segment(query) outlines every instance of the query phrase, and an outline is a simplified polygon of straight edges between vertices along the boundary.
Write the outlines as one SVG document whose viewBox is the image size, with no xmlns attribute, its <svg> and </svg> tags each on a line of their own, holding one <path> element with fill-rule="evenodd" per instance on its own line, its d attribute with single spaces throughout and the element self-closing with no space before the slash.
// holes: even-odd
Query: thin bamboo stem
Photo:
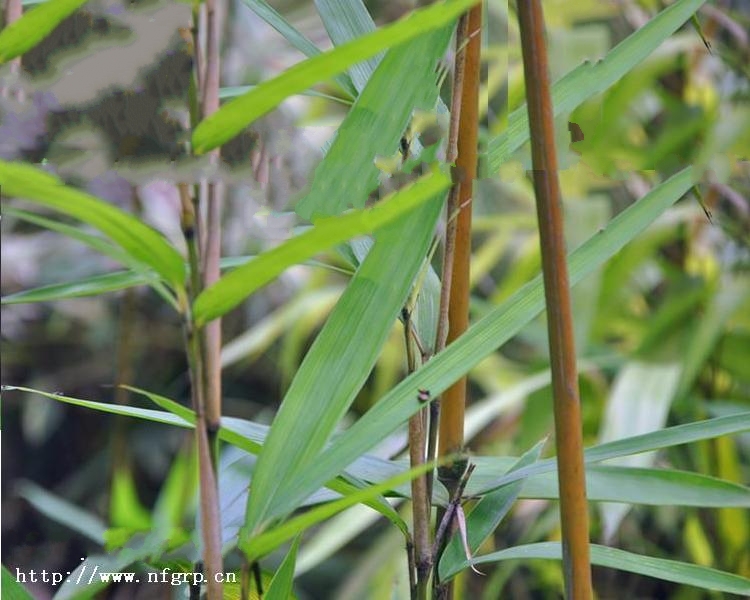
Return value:
<svg viewBox="0 0 750 600">
<path fill-rule="evenodd" d="M 456 207 L 448 207 L 456 212 L 455 223 L 455 244 L 453 248 L 453 260 L 449 262 L 450 284 L 450 300 L 448 304 L 448 323 L 447 344 L 456 339 L 468 328 L 470 282 L 469 278 L 471 251 L 471 202 L 473 190 L 473 181 L 477 174 L 479 103 L 480 62 L 481 39 L 482 8 L 481 2 L 469 11 L 467 33 L 465 43 L 465 62 L 462 85 L 460 89 L 460 108 L 456 165 L 454 186 L 458 188 Z M 439 456 L 446 456 L 459 453 L 463 448 L 463 436 L 466 388 L 466 378 L 462 377 L 443 393 L 439 429 Z M 440 470 L 450 492 L 455 488 L 461 473 L 451 474 L 452 468 L 450 464 Z M 449 223 L 452 219 L 453 212 L 449 212 Z"/>
<path fill-rule="evenodd" d="M 431 502 L 427 492 L 427 483 L 426 474 L 413 478 L 411 482 L 412 496 L 413 528 L 413 565 L 416 575 L 416 580 L 412 590 L 412 598 L 419 600 L 427 600 L 430 573 L 432 568 L 432 559 L 430 533 Z M 423 410 L 410 417 L 408 428 L 409 452 L 411 469 L 420 466 L 425 462 L 425 424 Z M 411 315 L 406 307 L 403 312 L 404 330 L 408 373 L 414 373 L 417 368 L 417 355 L 412 335 Z"/>
<path fill-rule="evenodd" d="M 551 363 L 562 535 L 564 576 L 567 599 L 588 600 L 592 595 L 589 549 L 589 530 L 581 424 L 581 418 L 571 306 L 565 248 L 561 196 L 554 139 L 554 124 L 541 0 L 518 1 L 518 10 L 531 138 L 533 174 L 540 234 L 543 276 L 546 302 Z"/>
</svg>

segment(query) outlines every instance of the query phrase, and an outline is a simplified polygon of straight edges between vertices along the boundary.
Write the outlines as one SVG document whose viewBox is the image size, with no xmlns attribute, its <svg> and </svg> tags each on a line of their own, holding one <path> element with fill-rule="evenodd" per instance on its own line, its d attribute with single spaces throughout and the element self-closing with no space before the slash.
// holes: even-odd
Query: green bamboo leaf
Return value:
<svg viewBox="0 0 750 600">
<path fill-rule="evenodd" d="M 451 36 L 451 28 L 442 28 L 390 50 L 372 75 L 338 130 L 326 156 L 316 169 L 309 192 L 297 203 L 296 212 L 304 218 L 335 215 L 350 207 L 361 208 L 365 203 L 370 192 L 377 187 L 381 172 L 375 164 L 376 157 L 393 155 L 415 109 L 433 110 L 438 94 L 435 71 L 438 62 L 445 52 Z"/>
<path fill-rule="evenodd" d="M 264 596 L 264 600 L 288 600 L 292 597 L 294 573 L 297 553 L 300 541 L 300 537 L 296 537 L 289 551 L 276 572 Z"/>
<path fill-rule="evenodd" d="M 226 417 L 222 417 L 218 434 L 219 438 L 251 454 L 259 454 L 267 436 L 269 427 L 241 419 Z M 127 389 L 147 397 L 156 404 L 194 426 L 195 422 L 195 415 L 192 410 L 169 399 L 151 392 L 130 386 L 123 386 Z M 396 511 L 383 498 L 374 498 L 367 501 L 367 505 L 387 518 L 403 532 L 408 533 L 408 527 Z M 333 479 L 325 485 L 329 489 L 342 495 L 347 495 L 355 492 L 364 485 L 359 482 L 355 485 L 340 479 Z M 312 504 L 320 501 L 313 502 L 309 497 L 307 501 Z M 353 478 L 349 473 L 348 478 Z"/>
<path fill-rule="evenodd" d="M 543 286 L 541 277 L 537 277 L 471 327 L 466 333 L 413 374 L 405 379 L 369 410 L 361 419 L 335 440 L 331 447 L 314 459 L 313 463 L 293 480 L 285 481 L 285 493 L 269 511 L 269 517 L 287 514 L 304 498 L 349 465 L 355 458 L 365 453 L 378 440 L 382 440 L 422 407 L 417 397 L 419 389 L 427 389 L 435 396 L 441 393 L 455 381 L 512 337 L 544 308 Z M 692 168 L 687 168 L 670 178 L 612 220 L 609 225 L 572 253 L 569 258 L 570 283 L 574 285 L 610 258 L 691 188 L 694 176 Z"/>
<path fill-rule="evenodd" d="M 74 298 L 99 295 L 149 283 L 149 279 L 144 275 L 130 271 L 121 271 L 112 273 L 83 278 L 75 281 L 48 285 L 3 296 L 1 301 L 3 305 L 45 302 Z"/>
<path fill-rule="evenodd" d="M 737 575 L 702 566 L 671 560 L 641 555 L 615 548 L 591 544 L 591 564 L 651 577 L 680 584 L 698 587 L 705 589 L 747 596 L 750 592 L 750 579 Z M 478 565 L 506 560 L 519 559 L 525 561 L 532 559 L 562 560 L 562 548 L 560 542 L 544 542 L 513 547 L 475 558 L 473 564 Z M 441 579 L 449 578 L 458 571 L 440 573 Z M 467 561 L 459 570 L 469 566 Z"/>
<path fill-rule="evenodd" d="M 435 167 L 431 173 L 395 193 L 371 208 L 351 212 L 338 217 L 318 220 L 313 228 L 260 255 L 250 262 L 225 275 L 216 283 L 203 291 L 195 300 L 193 311 L 195 321 L 201 325 L 224 314 L 236 306 L 252 293 L 272 280 L 287 268 L 303 261 L 350 238 L 372 232 L 388 224 L 430 200 L 450 185 L 450 178 Z"/>
<path fill-rule="evenodd" d="M 250 92 L 224 105 L 215 113 L 198 125 L 192 137 L 193 150 L 199 154 L 207 152 L 231 139 L 247 126 L 279 105 L 285 98 L 302 91 L 343 71 L 354 64 L 370 58 L 384 50 L 396 46 L 428 32 L 446 26 L 478 0 L 444 0 L 413 12 L 405 18 L 377 30 L 365 36 L 295 65 L 277 77 L 261 84 Z"/>
<path fill-rule="evenodd" d="M 312 42 L 294 27 L 281 15 L 276 10 L 263 0 L 242 0 L 253 12 L 279 33 L 294 47 L 308 57 L 313 57 L 321 54 L 321 50 Z M 357 90 L 348 74 L 344 73 L 340 73 L 334 77 L 343 90 L 352 98 L 356 97 Z"/>
<path fill-rule="evenodd" d="M 1 588 L 3 591 L 3 595 L 9 600 L 34 600 L 30 593 L 26 589 L 8 570 L 4 565 L 2 565 Z"/>
<path fill-rule="evenodd" d="M 105 524 L 96 516 L 87 512 L 49 491 L 29 481 L 23 481 L 18 484 L 17 493 L 26 500 L 39 512 L 54 521 L 63 525 L 68 528 L 85 536 L 100 546 L 104 546 L 106 528 Z"/>
<path fill-rule="evenodd" d="M 31 50 L 53 31 L 60 23 L 84 4 L 87 0 L 54 0 L 47 2 L 43 5 L 24 13 L 20 19 L 4 29 L 0 34 L 0 65 Z"/>
<path fill-rule="evenodd" d="M 0 178 L 4 195 L 26 199 L 56 210 L 90 225 L 106 235 L 120 246 L 133 259 L 152 268 L 172 285 L 182 286 L 185 278 L 184 261 L 177 251 L 161 234 L 129 214 L 86 193 L 65 185 L 60 179 L 40 169 L 24 163 L 0 161 Z"/>
<path fill-rule="evenodd" d="M 289 506 L 288 490 L 309 469 L 313 468 L 318 456 L 368 376 L 388 335 L 404 303 L 429 247 L 442 202 L 430 202 L 381 230 L 372 249 L 355 274 L 299 368 L 275 418 L 256 467 L 244 533 L 245 542 L 268 524 L 269 515 L 278 516 L 277 505 Z M 329 481 L 345 470 L 345 465 L 322 483 Z"/>
<path fill-rule="evenodd" d="M 318 507 L 311 509 L 299 516 L 291 518 L 261 534 L 250 538 L 240 546 L 250 562 L 264 556 L 285 542 L 301 534 L 311 527 L 327 519 L 352 506 L 369 501 L 412 480 L 416 477 L 435 468 L 435 464 L 431 462 L 417 466 L 382 483 L 365 488 L 336 501 L 324 504 Z"/>
<path fill-rule="evenodd" d="M 670 469 L 588 464 L 586 468 L 588 500 L 594 502 L 615 502 L 625 504 L 663 505 L 713 507 L 750 507 L 750 489 L 742 485 L 702 474 Z M 539 468 L 509 470 L 515 460 L 511 457 L 471 457 L 477 467 L 467 488 L 467 495 L 481 495 L 504 487 L 496 488 L 499 473 L 514 474 L 506 480 L 515 483 L 523 481 L 523 487 L 520 496 L 526 498 L 558 499 L 558 487 L 555 461 L 544 461 L 544 471 L 540 472 L 543 462 L 538 463 Z M 711 437 L 721 437 L 706 432 Z"/>
<path fill-rule="evenodd" d="M 316 8 L 334 46 L 340 46 L 364 36 L 376 30 L 376 27 L 362 0 L 315 0 Z M 382 54 L 378 54 L 371 59 L 354 64 L 348 70 L 351 81 L 358 93 L 362 91 L 382 58 Z"/>
<path fill-rule="evenodd" d="M 156 273 L 132 257 L 120 247 L 99 236 L 86 232 L 81 228 L 47 218 L 37 214 L 8 206 L 3 209 L 3 213 L 61 234 L 81 242 L 102 254 L 129 267 L 133 273 L 133 286 L 138 285 L 148 284 L 169 304 L 178 309 L 177 301 Z M 73 282 L 77 285 L 87 285 L 84 281 Z M 27 299 L 23 302 L 31 301 Z"/>
<path fill-rule="evenodd" d="M 586 100 L 606 90 L 643 61 L 664 41 L 689 19 L 704 4 L 706 0 L 678 0 L 620 43 L 607 54 L 605 58 L 595 63 L 586 62 L 571 71 L 552 86 L 552 95 L 555 117 L 567 114 Z M 489 142 L 487 155 L 487 169 L 490 176 L 496 173 L 501 165 L 511 158 L 514 152 L 529 140 L 529 132 L 527 108 L 524 104 L 509 115 L 507 129 Z"/>
</svg>

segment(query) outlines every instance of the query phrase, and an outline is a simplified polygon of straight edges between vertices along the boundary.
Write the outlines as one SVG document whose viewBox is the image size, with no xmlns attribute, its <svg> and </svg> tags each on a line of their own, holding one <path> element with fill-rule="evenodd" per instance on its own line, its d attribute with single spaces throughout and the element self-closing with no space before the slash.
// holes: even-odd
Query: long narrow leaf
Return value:
<svg viewBox="0 0 750 600">
<path fill-rule="evenodd" d="M 355 274 L 300 367 L 280 407 L 257 464 L 245 529 L 245 541 L 269 522 L 268 514 L 279 515 L 278 507 L 290 508 L 289 489 L 314 463 L 369 374 L 400 310 L 403 306 L 414 279 L 424 261 L 442 204 L 438 201 L 428 203 L 380 231 L 370 252 Z M 296 498 L 290 501 L 293 510 Z"/>
<path fill-rule="evenodd" d="M 591 544 L 591 562 L 596 565 L 629 572 L 685 585 L 689 585 L 711 590 L 745 596 L 750 594 L 750 579 L 737 575 L 702 566 L 671 560 L 641 555 L 615 548 Z M 544 542 L 513 547 L 476 558 L 471 562 L 477 565 L 507 560 L 520 559 L 525 561 L 531 559 L 545 559 L 562 560 L 562 548 L 560 542 Z M 448 578 L 460 570 L 456 570 L 457 565 L 452 565 L 452 572 L 441 572 L 441 578 Z M 468 562 L 461 567 L 468 566 Z"/>
<path fill-rule="evenodd" d="M 294 508 L 295 504 L 337 473 L 402 424 L 422 407 L 417 396 L 419 389 L 426 389 L 436 396 L 519 331 L 522 327 L 543 310 L 544 302 L 541 278 L 537 277 L 474 325 L 462 336 L 420 369 L 399 384 L 348 430 L 303 473 L 289 485 L 286 502 L 276 505 L 270 514 L 284 514 Z M 616 253 L 686 192 L 693 185 L 693 170 L 687 168 L 663 183 L 632 206 L 618 215 L 608 226 L 571 254 L 569 260 L 569 272 L 572 285 L 578 282 Z"/>
<path fill-rule="evenodd" d="M 611 50 L 605 58 L 595 63 L 586 62 L 570 72 L 552 86 L 554 113 L 556 117 L 570 112 L 586 100 L 605 90 L 621 79 L 628 72 L 639 64 L 682 25 L 704 4 L 706 0 L 678 0 Z M 500 135 L 490 141 L 488 148 L 488 175 L 494 174 L 505 161 L 529 139 L 529 133 L 527 109 L 524 104 L 509 115 L 507 129 Z"/>
<path fill-rule="evenodd" d="M 370 192 L 377 187 L 380 171 L 375 163 L 376 157 L 392 154 L 398 147 L 398 143 L 408 124 L 415 109 L 433 110 L 438 94 L 435 71 L 438 62 L 447 48 L 451 33 L 450 28 L 443 28 L 422 36 L 389 51 L 374 73 L 337 131 L 336 136 L 324 159 L 316 169 L 309 193 L 296 205 L 297 214 L 305 218 L 335 215 L 350 207 L 362 208 Z"/>
<path fill-rule="evenodd" d="M 376 27 L 362 0 L 315 0 L 316 8 L 334 46 L 340 46 L 374 31 Z M 383 55 L 378 55 L 368 60 L 354 64 L 349 69 L 349 76 L 358 93 L 362 91 L 378 65 Z"/>
<path fill-rule="evenodd" d="M 302 91 L 343 71 L 358 62 L 369 59 L 384 50 L 406 42 L 418 36 L 447 25 L 478 0 L 445 0 L 412 13 L 407 17 L 342 46 L 293 66 L 279 76 L 263 83 L 250 92 L 226 104 L 210 117 L 199 124 L 192 137 L 193 148 L 198 155 L 207 152 L 229 140 L 254 121 L 275 108 L 286 98 Z"/>
<path fill-rule="evenodd" d="M 312 42 L 294 27 L 280 14 L 264 0 L 242 0 L 245 5 L 249 7 L 252 11 L 278 32 L 294 47 L 308 57 L 313 57 L 321 54 L 321 50 Z M 355 87 L 348 74 L 344 73 L 340 73 L 334 77 L 345 92 L 352 98 L 356 97 L 357 88 Z"/>
<path fill-rule="evenodd" d="M 26 199 L 54 209 L 88 224 L 106 235 L 119 245 L 133 258 L 143 264 L 151 267 L 171 284 L 182 286 L 185 278 L 184 261 L 175 248 L 158 232 L 122 210 L 88 194 L 65 185 L 60 179 L 42 170 L 24 163 L 0 161 L 0 180 L 4 195 Z"/>
<path fill-rule="evenodd" d="M 289 551 L 276 572 L 264 596 L 264 600 L 288 600 L 292 595 L 293 582 L 297 552 L 299 547 L 300 538 L 299 537 L 294 540 Z"/>
<path fill-rule="evenodd" d="M 380 484 L 374 485 L 349 495 L 341 499 L 313 509 L 299 516 L 291 518 L 264 533 L 248 539 L 241 547 L 250 561 L 255 560 L 267 554 L 286 541 L 302 533 L 314 525 L 352 506 L 365 502 L 394 489 L 420 475 L 435 468 L 434 463 L 425 463 L 398 475 Z"/>
<path fill-rule="evenodd" d="M 262 254 L 253 260 L 224 276 L 216 283 L 202 292 L 194 302 L 194 318 L 198 324 L 203 324 L 228 312 L 253 292 L 269 282 L 287 268 L 303 261 L 350 238 L 372 232 L 392 222 L 408 212 L 427 202 L 449 186 L 450 181 L 448 176 L 436 168 L 429 174 L 369 209 L 364 209 L 337 217 L 318 221 L 313 228 Z"/>
<path fill-rule="evenodd" d="M 130 271 L 121 271 L 79 279 L 75 281 L 48 285 L 4 296 L 1 301 L 3 305 L 57 301 L 58 300 L 99 295 L 149 283 L 148 278 L 138 273 Z"/>
</svg>

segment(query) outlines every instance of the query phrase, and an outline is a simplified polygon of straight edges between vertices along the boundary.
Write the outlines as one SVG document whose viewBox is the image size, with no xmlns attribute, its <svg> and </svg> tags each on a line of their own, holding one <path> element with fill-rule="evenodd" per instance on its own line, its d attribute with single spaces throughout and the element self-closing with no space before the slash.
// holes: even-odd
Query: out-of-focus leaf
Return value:
<svg viewBox="0 0 750 600">
<path fill-rule="evenodd" d="M 648 363 L 634 361 L 625 365 L 617 375 L 607 402 L 600 438 L 602 443 L 660 430 L 664 427 L 680 376 L 680 364 L 661 364 L 656 362 Z M 603 539 L 609 541 L 630 509 L 626 504 L 619 503 L 614 505 L 606 504 L 598 506 L 603 522 Z M 640 454 L 618 459 L 617 464 L 633 466 L 651 466 L 655 457 L 651 454 Z"/>
<path fill-rule="evenodd" d="M 728 593 L 743 595 L 750 593 L 750 579 L 710 568 L 677 561 L 641 555 L 614 548 L 591 544 L 591 564 L 634 573 L 667 581 Z M 520 559 L 526 561 L 532 559 L 543 559 L 562 560 L 562 548 L 560 542 L 545 542 L 513 547 L 476 558 L 472 561 L 474 566 L 503 560 Z M 441 573 L 441 578 L 450 577 L 453 573 Z M 460 567 L 464 568 L 468 566 L 468 562 Z"/>
<path fill-rule="evenodd" d="M 52 493 L 29 481 L 23 481 L 17 488 L 18 494 L 29 502 L 34 508 L 47 517 L 58 523 L 85 536 L 99 545 L 104 546 L 106 526 L 98 517 L 85 511 Z"/>
<path fill-rule="evenodd" d="M 0 178 L 4 195 L 26 199 L 48 207 L 86 223 L 105 234 L 120 246 L 133 259 L 152 268 L 174 286 L 182 286 L 186 275 L 183 259 L 177 251 L 161 234 L 129 214 L 86 193 L 65 185 L 60 179 L 42 170 L 24 163 L 0 161 Z"/>
<path fill-rule="evenodd" d="M 0 65 L 31 50 L 45 38 L 65 19 L 73 13 L 87 1 L 85 0 L 54 0 L 24 13 L 19 20 L 4 28 L 0 34 Z"/>
<path fill-rule="evenodd" d="M 110 273 L 83 278 L 75 281 L 48 285 L 3 296 L 1 301 L 3 305 L 57 301 L 58 300 L 99 295 L 149 283 L 148 278 L 142 274 L 131 271 L 120 271 L 114 273 Z"/>
<path fill-rule="evenodd" d="M 7 598 L 7 600 L 35 600 L 22 584 L 18 582 L 14 576 L 13 576 L 3 564 L 2 567 L 1 588 L 3 592 L 3 596 Z"/>
<path fill-rule="evenodd" d="M 692 16 L 706 0 L 678 0 L 624 40 L 609 52 L 605 58 L 595 63 L 586 62 L 570 72 L 552 86 L 552 94 L 555 116 L 561 116 L 573 110 L 584 101 L 607 89 L 640 63 Z M 527 107 L 522 105 L 508 116 L 508 127 L 503 133 L 489 142 L 488 153 L 488 175 L 495 174 L 503 163 L 510 159 L 513 153 L 529 139 Z"/>
<path fill-rule="evenodd" d="M 371 58 L 384 50 L 401 44 L 430 31 L 447 25 L 474 4 L 477 0 L 445 0 L 413 12 L 407 17 L 330 51 L 295 65 L 277 77 L 262 83 L 250 92 L 224 105 L 215 113 L 199 124 L 192 137 L 193 150 L 199 154 L 207 152 L 229 140 L 251 123 L 275 108 L 286 98 L 302 91 L 343 71 L 355 63 Z"/>
<path fill-rule="evenodd" d="M 252 293 L 269 282 L 287 268 L 350 238 L 377 230 L 432 199 L 450 185 L 450 178 L 436 167 L 432 172 L 405 188 L 401 189 L 373 207 L 331 218 L 318 220 L 314 227 L 268 251 L 246 264 L 225 275 L 214 284 L 203 291 L 195 300 L 193 309 L 194 319 L 199 324 L 203 324 L 224 314 L 236 306 Z"/>
</svg>

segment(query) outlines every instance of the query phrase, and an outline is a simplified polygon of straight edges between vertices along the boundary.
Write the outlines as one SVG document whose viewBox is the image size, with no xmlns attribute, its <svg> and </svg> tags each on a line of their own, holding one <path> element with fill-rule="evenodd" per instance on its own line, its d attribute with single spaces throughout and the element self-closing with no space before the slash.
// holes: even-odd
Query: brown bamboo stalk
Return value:
<svg viewBox="0 0 750 600">
<path fill-rule="evenodd" d="M 207 593 L 209 600 L 219 600 L 223 597 L 222 586 L 217 577 L 222 571 L 221 524 L 220 519 L 218 489 L 214 456 L 206 422 L 206 367 L 205 363 L 206 347 L 203 331 L 197 331 L 193 323 L 190 308 L 186 305 L 183 316 L 183 325 L 190 377 L 192 405 L 196 415 L 195 430 L 199 467 L 199 481 L 201 528 L 203 547 L 203 565 L 207 582 Z M 181 224 L 188 251 L 188 260 L 190 276 L 190 291 L 189 298 L 191 303 L 203 287 L 200 272 L 200 259 L 195 226 L 198 220 L 187 184 L 179 184 L 181 204 Z"/>
<path fill-rule="evenodd" d="M 518 10 L 531 138 L 533 174 L 540 234 L 543 276 L 546 302 L 552 379 L 562 535 L 564 576 L 567 599 L 588 600 L 592 595 L 589 549 L 589 530 L 576 359 L 564 236 L 561 196 L 554 139 L 554 123 L 542 8 L 540 0 L 520 0 Z"/>
<path fill-rule="evenodd" d="M 217 319 L 205 326 L 206 360 L 206 418 L 210 438 L 215 438 L 218 431 L 221 414 L 221 369 L 220 362 L 221 338 L 221 320 Z M 206 118 L 218 110 L 220 74 L 219 61 L 219 20 L 217 0 L 206 0 L 206 71 L 202 91 L 202 118 Z M 219 264 L 221 241 L 221 195 L 220 183 L 216 180 L 208 182 L 207 189 L 206 241 L 203 258 L 203 286 L 207 287 L 217 281 L 220 275 Z M 214 166 L 218 166 L 220 150 L 216 149 L 210 153 L 210 161 Z"/>
<path fill-rule="evenodd" d="M 460 109 L 458 143 L 454 185 L 458 185 L 458 203 L 448 217 L 449 221 L 455 217 L 455 240 L 452 265 L 450 272 L 450 299 L 448 309 L 448 344 L 459 337 L 468 327 L 469 296 L 470 290 L 469 274 L 471 251 L 471 201 L 473 190 L 473 181 L 477 174 L 480 64 L 482 8 L 481 2 L 468 12 L 468 33 L 466 45 L 463 84 L 460 90 Z M 439 456 L 446 456 L 458 453 L 463 449 L 464 437 L 464 419 L 467 378 L 463 377 L 444 392 L 442 397 L 439 433 Z M 462 473 L 451 474 L 452 469 L 450 465 L 440 471 L 449 491 L 457 484 Z"/>
</svg>

